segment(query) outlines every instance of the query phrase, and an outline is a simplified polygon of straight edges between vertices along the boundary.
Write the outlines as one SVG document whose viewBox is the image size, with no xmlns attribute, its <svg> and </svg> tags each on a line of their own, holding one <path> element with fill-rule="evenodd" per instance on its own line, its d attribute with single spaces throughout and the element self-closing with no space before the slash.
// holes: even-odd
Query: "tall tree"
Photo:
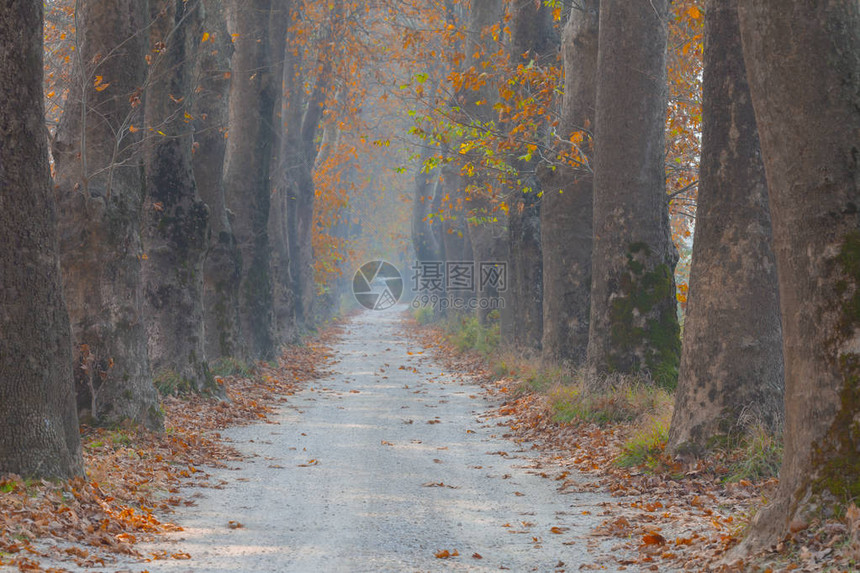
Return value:
<svg viewBox="0 0 860 573">
<path fill-rule="evenodd" d="M 76 45 L 70 93 L 52 146 L 56 170 L 55 184 L 59 211 L 59 235 L 65 294 L 77 350 L 76 378 L 79 406 L 97 421 L 111 425 L 128 419 L 154 429 L 162 426 L 157 393 L 152 382 L 144 322 L 141 271 L 142 248 L 140 235 L 143 188 L 141 173 L 142 111 L 142 90 L 146 80 L 147 24 L 149 20 L 145 4 L 134 0 L 82 0 L 77 4 Z"/>
<path fill-rule="evenodd" d="M 676 308 L 674 269 L 678 256 L 671 239 L 665 190 L 664 139 L 666 104 L 666 82 L 667 0 L 601 0 L 600 6 L 593 214 L 594 244 L 592 263 L 591 311 L 587 362 L 592 372 L 630 372 L 647 371 L 659 384 L 670 385 L 676 381 L 680 350 L 679 330 Z M 592 376 L 595 385 L 600 377 Z"/>
<path fill-rule="evenodd" d="M 292 277 L 290 264 L 289 213 L 289 199 L 283 161 L 285 148 L 284 128 L 288 110 L 288 100 L 284 92 L 285 84 L 285 67 L 289 57 L 286 51 L 286 41 L 290 19 L 291 2 L 282 0 L 273 7 L 281 24 L 272 26 L 270 37 L 274 53 L 284 54 L 273 64 L 273 72 L 277 78 L 281 78 L 281 90 L 275 106 L 275 116 L 272 123 L 274 132 L 273 155 L 272 191 L 268 223 L 268 229 L 271 247 L 270 268 L 273 288 L 272 299 L 275 337 L 281 343 L 292 340 L 296 334 L 296 298 L 293 291 L 294 282 Z"/>
<path fill-rule="evenodd" d="M 229 112 L 229 135 L 226 153 L 224 181 L 227 208 L 234 213 L 233 229 L 241 255 L 242 263 L 239 299 L 239 319 L 246 346 L 242 353 L 247 358 L 272 358 L 275 352 L 275 337 L 273 327 L 272 284 L 268 227 L 270 203 L 270 170 L 274 139 L 272 122 L 276 103 L 278 99 L 280 78 L 276 78 L 273 67 L 273 50 L 270 39 L 274 0 L 256 0 L 250 1 L 230 0 L 227 4 L 229 30 L 234 35 Z"/>
<path fill-rule="evenodd" d="M 542 344 L 544 356 L 557 360 L 566 360 L 576 364 L 584 363 L 588 341 L 590 305 L 592 240 L 592 175 L 589 163 L 591 154 L 589 133 L 594 130 L 598 48 L 599 0 L 586 0 L 572 9 L 561 40 L 564 63 L 565 85 L 561 120 L 557 131 L 561 137 L 577 141 L 581 165 L 577 167 L 564 164 L 543 177 L 544 192 L 541 210 L 541 230 L 550 240 L 543 242 L 543 335 Z"/>
<path fill-rule="evenodd" d="M 145 144 L 146 195 L 143 218 L 143 238 L 146 257 L 143 264 L 144 300 L 150 361 L 156 385 L 162 388 L 196 390 L 212 389 L 214 381 L 207 364 L 204 345 L 203 298 L 203 266 L 208 244 L 209 209 L 199 196 L 192 168 L 191 101 L 196 57 L 200 40 L 200 3 L 181 0 L 150 0 L 151 22 L 148 29 L 152 54 L 145 105 L 145 120 L 150 135 Z"/>
<path fill-rule="evenodd" d="M 433 212 L 433 207 L 438 196 L 440 173 L 436 170 L 427 169 L 424 164 L 430 156 L 429 150 L 425 149 L 422 162 L 418 172 L 415 176 L 415 185 L 412 203 L 411 231 L 413 248 L 418 262 L 441 261 L 442 249 L 437 237 L 436 229 L 438 224 L 434 226 L 430 216 Z"/>
<path fill-rule="evenodd" d="M 768 183 L 782 315 L 786 381 L 786 423 L 784 456 L 778 492 L 754 521 L 743 550 L 772 544 L 788 532 L 791 521 L 806 522 L 836 502 L 847 503 L 860 497 L 860 305 L 860 104 L 860 9 L 855 1 L 807 2 L 796 0 L 743 1 L 738 4 L 743 48 Z"/>
<path fill-rule="evenodd" d="M 760 424 L 773 433 L 779 430 L 783 420 L 783 378 L 782 339 L 775 259 L 771 247 L 771 227 L 767 189 L 753 107 L 746 78 L 737 13 L 737 0 L 708 0 L 705 13 L 702 150 L 695 234 L 683 349 L 668 448 L 702 453 L 714 439 L 741 432 L 749 425 Z"/>
<path fill-rule="evenodd" d="M 513 163 L 519 173 L 518 182 L 513 191 L 508 211 L 508 238 L 510 290 L 506 303 L 512 307 L 511 328 L 506 334 L 509 342 L 518 347 L 533 350 L 540 350 L 543 330 L 543 288 L 541 222 L 540 218 L 542 189 L 541 182 L 537 175 L 538 158 L 524 159 L 530 155 L 521 149 Z M 511 40 L 509 52 L 512 63 L 518 67 L 541 66 L 551 65 L 557 54 L 559 39 L 554 25 L 552 9 L 547 5 L 528 2 L 513 5 Z"/>
<path fill-rule="evenodd" d="M 286 203 L 289 213 L 288 222 L 290 269 L 295 299 L 296 322 L 309 327 L 314 323 L 314 303 L 316 295 L 313 261 L 313 236 L 315 191 L 313 171 L 319 149 L 315 141 L 331 86 L 335 52 L 332 48 L 338 41 L 336 34 L 344 8 L 340 3 L 328 4 L 327 18 L 323 26 L 322 39 L 313 64 L 305 61 L 303 39 L 300 34 L 291 34 L 287 42 L 284 66 L 284 85 L 286 92 L 286 105 L 283 121 L 285 128 L 282 158 L 283 174 L 286 180 Z M 303 17 L 303 0 L 288 0 L 289 13 L 288 22 L 295 23 Z M 306 91 L 305 82 L 310 79 L 305 71 L 307 65 L 316 72 L 312 87 Z"/>
<path fill-rule="evenodd" d="M 0 177 L 0 308 L 0 472 L 43 478 L 67 478 L 84 473 L 74 397 L 71 329 L 62 292 L 56 224 L 56 209 L 51 185 L 42 88 L 43 58 L 43 3 L 6 0 L 0 4 L 0 110 Z"/>
<path fill-rule="evenodd" d="M 239 281 L 241 276 L 242 260 L 232 228 L 230 213 L 226 208 L 224 182 L 224 162 L 227 144 L 232 43 L 227 27 L 222 0 L 203 0 L 204 16 L 204 39 L 197 61 L 196 82 L 197 88 L 193 100 L 194 142 L 193 169 L 200 197 L 208 206 L 210 217 L 209 245 L 203 271 L 204 333 L 204 348 L 207 360 L 239 356 L 243 347 L 239 319 Z"/>
<path fill-rule="evenodd" d="M 498 191 L 488 174 L 482 170 L 469 179 L 462 180 L 469 185 L 465 196 L 467 208 L 469 240 L 476 265 L 507 260 L 507 227 L 500 218 L 503 214 L 498 208 Z M 494 29 L 498 29 L 504 17 L 504 8 L 502 0 L 472 0 L 469 14 L 466 50 L 470 76 L 479 77 L 485 67 L 490 66 L 490 56 L 495 50 Z M 478 81 L 474 86 L 462 88 L 455 98 L 463 112 L 463 123 L 484 131 L 496 115 L 492 104 L 499 99 L 492 83 Z M 491 287 L 479 294 L 479 298 L 493 298 L 501 294 Z M 483 324 L 487 321 L 491 309 L 478 307 L 478 317 Z"/>
</svg>

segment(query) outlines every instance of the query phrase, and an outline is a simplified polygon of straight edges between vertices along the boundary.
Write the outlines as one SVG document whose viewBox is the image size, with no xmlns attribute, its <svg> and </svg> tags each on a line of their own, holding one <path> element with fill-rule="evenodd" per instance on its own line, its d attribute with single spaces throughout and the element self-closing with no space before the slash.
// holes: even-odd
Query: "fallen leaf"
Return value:
<svg viewBox="0 0 860 573">
<path fill-rule="evenodd" d="M 643 535 L 642 541 L 644 545 L 663 545 L 667 542 L 664 537 L 658 533 L 654 532 L 650 532 Z"/>
</svg>

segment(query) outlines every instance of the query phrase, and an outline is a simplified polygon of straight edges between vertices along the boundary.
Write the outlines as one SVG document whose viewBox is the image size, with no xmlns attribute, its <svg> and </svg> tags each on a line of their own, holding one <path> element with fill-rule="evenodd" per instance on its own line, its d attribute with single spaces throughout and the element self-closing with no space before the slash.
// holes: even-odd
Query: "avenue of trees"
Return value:
<svg viewBox="0 0 860 573">
<path fill-rule="evenodd" d="M 744 0 L 386 0 L 322 3 L 306 0 L 91 0 L 36 2 L 0 0 L 0 460 L 0 471 L 59 479 L 83 472 L 78 422 L 164 429 L 158 391 L 219 392 L 211 371 L 218 362 L 267 360 L 337 308 L 357 262 L 379 257 L 433 261 L 508 261 L 509 286 L 500 325 L 504 345 L 581 370 L 588 392 L 605 391 L 616 373 L 638 375 L 677 392 L 668 448 L 679 456 L 703 456 L 713 444 L 753 423 L 785 438 L 779 491 L 753 523 L 745 547 L 754 550 L 782 538 L 792 521 L 860 498 L 860 10 L 856 1 Z M 476 312 L 484 324 L 497 319 L 491 312 Z"/>
</svg>

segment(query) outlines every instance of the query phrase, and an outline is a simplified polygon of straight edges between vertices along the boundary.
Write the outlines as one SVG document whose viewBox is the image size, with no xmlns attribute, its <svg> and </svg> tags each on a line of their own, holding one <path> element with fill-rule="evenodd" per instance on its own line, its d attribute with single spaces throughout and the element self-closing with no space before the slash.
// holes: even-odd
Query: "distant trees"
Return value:
<svg viewBox="0 0 860 573">
<path fill-rule="evenodd" d="M 83 474 L 80 442 L 74 399 L 71 327 L 62 294 L 56 226 L 57 213 L 51 186 L 42 84 L 43 40 L 43 6 L 41 2 L 5 2 L 0 5 L 0 110 L 0 231 L 0 397 L 0 471 L 54 478 L 65 478 Z"/>
</svg>

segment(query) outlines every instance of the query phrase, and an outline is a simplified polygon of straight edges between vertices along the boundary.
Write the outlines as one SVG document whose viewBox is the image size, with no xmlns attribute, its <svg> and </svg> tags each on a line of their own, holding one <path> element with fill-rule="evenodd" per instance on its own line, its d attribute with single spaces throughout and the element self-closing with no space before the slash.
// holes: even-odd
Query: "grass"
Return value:
<svg viewBox="0 0 860 573">
<path fill-rule="evenodd" d="M 559 423 L 595 423 L 599 425 L 610 423 L 637 423 L 647 417 L 659 413 L 662 417 L 667 411 L 671 414 L 673 399 L 669 392 L 633 376 L 621 377 L 616 375 L 614 381 L 601 391 L 586 391 L 583 381 L 583 374 L 575 375 L 574 384 L 553 387 L 549 392 L 549 398 L 555 421 Z"/>
<path fill-rule="evenodd" d="M 243 361 L 235 358 L 227 357 L 223 357 L 209 364 L 213 375 L 221 377 L 230 376 L 235 376 L 248 377 L 254 373 L 254 368 Z"/>
<path fill-rule="evenodd" d="M 648 469 L 655 470 L 662 466 L 661 457 L 667 444 L 672 412 L 671 408 L 658 407 L 656 411 L 643 417 L 634 429 L 630 436 L 623 444 L 621 453 L 615 462 L 622 467 L 631 467 L 642 466 Z"/>
<path fill-rule="evenodd" d="M 436 320 L 435 314 L 432 306 L 421 306 L 414 310 L 414 317 L 416 321 L 419 325 L 426 325 L 431 323 Z"/>
<path fill-rule="evenodd" d="M 731 447 L 735 458 L 730 466 L 728 475 L 722 480 L 726 483 L 738 482 L 746 480 L 755 482 L 777 476 L 781 465 L 783 454 L 783 442 L 781 436 L 773 436 L 760 426 L 755 426 L 750 428 L 737 444 Z"/>
<path fill-rule="evenodd" d="M 449 335 L 449 340 L 459 352 L 475 351 L 485 357 L 489 357 L 497 351 L 500 343 L 500 328 L 497 320 L 491 320 L 488 325 L 482 325 L 477 317 L 458 317 L 448 321 L 447 328 Z"/>
</svg>

